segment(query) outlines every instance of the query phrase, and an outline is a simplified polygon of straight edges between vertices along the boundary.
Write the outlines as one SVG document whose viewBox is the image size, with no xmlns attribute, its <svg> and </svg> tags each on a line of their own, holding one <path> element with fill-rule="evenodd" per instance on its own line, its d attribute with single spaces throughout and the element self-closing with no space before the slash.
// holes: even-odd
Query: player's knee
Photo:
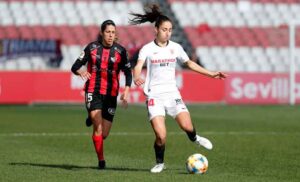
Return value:
<svg viewBox="0 0 300 182">
<path fill-rule="evenodd" d="M 193 130 L 193 125 L 186 123 L 184 124 L 182 124 L 181 127 L 185 132 L 192 132 Z"/>
<path fill-rule="evenodd" d="M 94 124 L 93 128 L 95 133 L 103 135 L 101 134 L 103 134 L 102 131 L 102 126 L 99 124 Z"/>
<path fill-rule="evenodd" d="M 108 133 L 104 133 L 102 134 L 103 138 L 104 139 L 105 139 L 110 135 Z"/>
<path fill-rule="evenodd" d="M 159 135 L 161 136 L 157 136 L 156 139 L 156 143 L 159 145 L 164 145 L 166 142 L 166 136 L 164 135 Z"/>
</svg>

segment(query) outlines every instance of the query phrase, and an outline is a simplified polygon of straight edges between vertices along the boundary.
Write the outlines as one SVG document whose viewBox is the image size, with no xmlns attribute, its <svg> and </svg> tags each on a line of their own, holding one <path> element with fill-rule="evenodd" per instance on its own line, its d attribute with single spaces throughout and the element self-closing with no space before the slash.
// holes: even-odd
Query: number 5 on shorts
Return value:
<svg viewBox="0 0 300 182">
<path fill-rule="evenodd" d="M 93 94 L 91 93 L 87 93 L 87 98 L 86 96 L 87 102 L 91 102 L 93 99 Z"/>
</svg>

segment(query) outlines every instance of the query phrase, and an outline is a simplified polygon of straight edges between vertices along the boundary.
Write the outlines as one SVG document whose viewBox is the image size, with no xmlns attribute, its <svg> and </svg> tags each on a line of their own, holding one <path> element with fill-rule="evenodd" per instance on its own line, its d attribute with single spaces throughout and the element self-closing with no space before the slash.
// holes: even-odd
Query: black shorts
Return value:
<svg viewBox="0 0 300 182">
<path fill-rule="evenodd" d="M 117 105 L 117 97 L 115 96 L 110 96 L 98 94 L 88 93 L 86 93 L 85 96 L 85 100 L 86 108 L 88 111 L 88 112 L 99 109 L 100 110 L 102 110 L 102 117 L 107 120 L 112 122 L 113 120 Z"/>
</svg>

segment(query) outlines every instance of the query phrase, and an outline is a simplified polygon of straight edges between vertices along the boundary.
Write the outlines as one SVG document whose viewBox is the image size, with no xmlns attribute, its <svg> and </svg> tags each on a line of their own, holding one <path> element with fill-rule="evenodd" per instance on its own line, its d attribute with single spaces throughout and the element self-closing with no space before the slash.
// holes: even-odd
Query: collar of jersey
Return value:
<svg viewBox="0 0 300 182">
<path fill-rule="evenodd" d="M 102 41 L 100 42 L 99 42 L 102 46 L 103 48 L 108 49 L 112 48 L 113 47 L 115 43 L 113 42 L 112 46 L 108 47 L 110 46 L 107 46 L 103 45 Z"/>
<path fill-rule="evenodd" d="M 158 46 L 162 48 L 164 48 L 160 46 L 159 46 L 157 42 L 156 43 L 156 39 L 154 39 L 154 43 Z M 169 43 L 169 41 L 168 39 L 166 46 L 165 47 L 167 47 Z"/>
</svg>

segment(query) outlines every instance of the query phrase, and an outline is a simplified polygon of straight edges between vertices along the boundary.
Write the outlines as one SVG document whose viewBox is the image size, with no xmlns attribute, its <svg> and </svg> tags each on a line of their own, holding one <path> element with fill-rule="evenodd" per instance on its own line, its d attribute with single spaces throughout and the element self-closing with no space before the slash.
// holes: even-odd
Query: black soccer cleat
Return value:
<svg viewBox="0 0 300 182">
<path fill-rule="evenodd" d="M 85 122 L 87 127 L 90 127 L 92 125 L 92 121 L 90 117 L 87 117 Z"/>
<path fill-rule="evenodd" d="M 99 161 L 98 165 L 98 169 L 103 170 L 101 169 L 105 169 L 106 165 L 106 164 L 105 160 L 100 160 L 102 161 Z"/>
</svg>

